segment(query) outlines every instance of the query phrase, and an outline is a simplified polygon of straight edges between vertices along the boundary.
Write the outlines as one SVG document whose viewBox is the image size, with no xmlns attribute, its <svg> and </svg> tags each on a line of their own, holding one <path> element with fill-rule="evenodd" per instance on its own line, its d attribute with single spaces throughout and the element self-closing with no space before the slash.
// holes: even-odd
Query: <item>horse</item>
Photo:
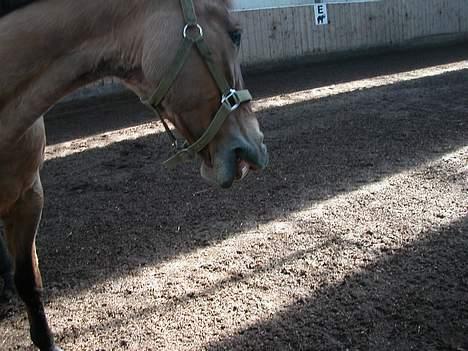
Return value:
<svg viewBox="0 0 468 351">
<path fill-rule="evenodd" d="M 16 291 L 26 306 L 31 339 L 34 345 L 42 351 L 59 351 L 48 323 L 41 296 L 42 282 L 36 251 L 35 241 L 44 203 L 44 198 L 40 175 L 46 141 L 43 115 L 64 96 L 82 86 L 105 77 L 115 77 L 140 97 L 142 101 L 160 117 L 171 138 L 175 138 L 165 121 L 169 121 L 186 141 L 182 146 L 174 141 L 177 154 L 166 163 L 169 167 L 196 156 L 200 159 L 202 177 L 224 188 L 230 187 L 234 181 L 241 180 L 251 171 L 262 171 L 268 163 L 268 153 L 258 121 L 252 109 L 250 93 L 245 89 L 238 57 L 241 29 L 232 14 L 228 0 L 20 0 L 1 0 L 3 15 L 0 19 L 0 216 L 4 223 L 5 239 L 13 262 Z"/>
</svg>

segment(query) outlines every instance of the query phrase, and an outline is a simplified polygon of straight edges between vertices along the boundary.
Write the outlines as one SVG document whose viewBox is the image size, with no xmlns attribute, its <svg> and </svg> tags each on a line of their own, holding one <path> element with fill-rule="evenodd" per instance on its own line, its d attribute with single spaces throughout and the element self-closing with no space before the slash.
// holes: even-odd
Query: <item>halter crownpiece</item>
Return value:
<svg viewBox="0 0 468 351">
<path fill-rule="evenodd" d="M 194 7 L 193 0 L 180 0 L 183 13 L 186 24 L 182 33 L 183 41 L 176 54 L 172 64 L 164 75 L 157 88 L 150 98 L 141 102 L 150 107 L 161 120 L 165 129 L 171 140 L 173 146 L 177 152 L 175 155 L 163 163 L 167 167 L 171 168 L 175 167 L 178 163 L 191 159 L 205 148 L 215 137 L 230 114 L 237 109 L 244 103 L 252 100 L 252 96 L 248 90 L 242 90 L 238 91 L 230 86 L 219 67 L 214 64 L 212 53 L 204 39 L 204 30 L 198 22 Z M 221 95 L 220 108 L 211 122 L 209 126 L 200 138 L 190 145 L 186 141 L 183 146 L 179 147 L 177 139 L 168 126 L 162 115 L 163 113 L 161 105 L 185 64 L 194 44 L 198 50 L 217 85 Z"/>
</svg>

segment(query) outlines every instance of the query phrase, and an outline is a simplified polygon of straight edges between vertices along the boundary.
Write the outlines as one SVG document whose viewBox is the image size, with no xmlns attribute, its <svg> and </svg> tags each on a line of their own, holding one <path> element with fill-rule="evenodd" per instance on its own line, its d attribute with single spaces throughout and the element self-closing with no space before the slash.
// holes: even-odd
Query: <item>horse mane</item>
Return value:
<svg viewBox="0 0 468 351">
<path fill-rule="evenodd" d="M 37 0 L 0 0 L 0 17 L 4 16 L 8 14 Z"/>
</svg>

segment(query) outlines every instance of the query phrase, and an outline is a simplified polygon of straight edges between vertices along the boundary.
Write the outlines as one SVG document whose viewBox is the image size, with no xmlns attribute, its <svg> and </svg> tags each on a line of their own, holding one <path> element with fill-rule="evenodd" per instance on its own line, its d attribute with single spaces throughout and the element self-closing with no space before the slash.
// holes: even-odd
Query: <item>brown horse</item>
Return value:
<svg viewBox="0 0 468 351">
<path fill-rule="evenodd" d="M 250 95 L 244 89 L 237 54 L 241 30 L 229 13 L 227 0 L 193 0 L 152 0 L 44 0 L 30 1 L 0 0 L 0 10 L 4 12 L 17 8 L 0 19 L 0 217 L 4 222 L 5 236 L 14 265 L 16 290 L 27 307 L 32 341 L 41 350 L 60 350 L 55 344 L 47 322 L 40 293 L 42 285 L 35 248 L 35 238 L 43 207 L 43 192 L 39 173 L 43 160 L 45 141 L 44 124 L 41 116 L 59 99 L 73 90 L 90 82 L 109 76 L 117 77 L 158 112 L 172 123 L 191 146 L 183 150 L 181 154 L 198 154 L 202 161 L 202 176 L 224 187 L 229 187 L 234 180 L 242 178 L 251 169 L 264 169 L 268 159 L 263 137 L 250 105 Z"/>
</svg>

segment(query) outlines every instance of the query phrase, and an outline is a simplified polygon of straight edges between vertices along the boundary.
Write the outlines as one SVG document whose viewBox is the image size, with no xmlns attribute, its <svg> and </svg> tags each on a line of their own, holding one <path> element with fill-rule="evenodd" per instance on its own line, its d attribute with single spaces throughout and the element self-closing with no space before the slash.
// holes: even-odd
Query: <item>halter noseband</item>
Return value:
<svg viewBox="0 0 468 351">
<path fill-rule="evenodd" d="M 173 146 L 177 153 L 162 164 L 170 168 L 174 167 L 179 163 L 191 159 L 208 145 L 215 137 L 229 115 L 244 103 L 252 100 L 252 96 L 248 90 L 237 91 L 230 86 L 222 72 L 214 63 L 212 53 L 204 39 L 203 29 L 198 23 L 193 2 L 193 0 L 180 0 L 183 13 L 186 24 L 182 32 L 183 38 L 182 43 L 178 51 L 172 64 L 161 80 L 157 88 L 150 98 L 146 100 L 142 100 L 143 103 L 151 108 L 161 120 L 167 133 L 171 139 Z M 163 113 L 161 105 L 180 72 L 184 66 L 192 49 L 195 44 L 199 52 L 217 85 L 221 94 L 221 106 L 209 126 L 200 138 L 191 145 L 185 142 L 183 146 L 179 148 L 177 139 L 173 134 L 162 116 Z"/>
</svg>

